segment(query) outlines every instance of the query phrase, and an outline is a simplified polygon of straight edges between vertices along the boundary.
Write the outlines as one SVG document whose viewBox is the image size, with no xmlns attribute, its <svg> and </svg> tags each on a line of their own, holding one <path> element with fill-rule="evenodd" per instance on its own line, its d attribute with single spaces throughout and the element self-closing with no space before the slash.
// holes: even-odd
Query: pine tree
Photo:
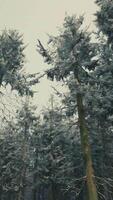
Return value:
<svg viewBox="0 0 113 200">
<path fill-rule="evenodd" d="M 1 35 L 0 36 L 0 84 L 1 86 L 4 82 L 6 85 L 9 84 L 12 86 L 13 86 L 16 76 L 18 76 L 23 66 L 24 60 L 25 57 L 23 52 L 25 47 L 24 46 L 22 36 L 16 31 L 5 31 L 7 30 L 3 31 Z"/>
<path fill-rule="evenodd" d="M 70 17 L 66 16 L 63 26 L 64 30 L 59 33 L 59 36 L 55 37 L 50 37 L 50 41 L 49 42 L 51 46 L 51 50 L 46 50 L 43 46 L 39 40 L 38 46 L 38 50 L 41 55 L 47 59 L 45 61 L 49 64 L 53 65 L 53 69 L 48 70 L 48 77 L 54 80 L 55 77 L 58 80 L 64 79 L 70 76 L 70 74 L 73 74 L 73 78 L 75 82 L 76 97 L 78 116 L 79 126 L 80 130 L 81 142 L 85 164 L 86 176 L 86 180 L 88 196 L 89 200 L 97 200 L 98 198 L 95 180 L 94 176 L 94 172 L 91 153 L 89 138 L 89 134 L 85 118 L 85 114 L 82 90 L 84 85 L 87 84 L 89 75 L 88 71 L 93 70 L 97 64 L 97 60 L 94 60 L 95 53 L 94 50 L 94 46 L 90 41 L 90 35 L 87 31 L 82 29 L 83 19 L 83 17 L 79 17 L 78 19 L 74 16 Z"/>
</svg>

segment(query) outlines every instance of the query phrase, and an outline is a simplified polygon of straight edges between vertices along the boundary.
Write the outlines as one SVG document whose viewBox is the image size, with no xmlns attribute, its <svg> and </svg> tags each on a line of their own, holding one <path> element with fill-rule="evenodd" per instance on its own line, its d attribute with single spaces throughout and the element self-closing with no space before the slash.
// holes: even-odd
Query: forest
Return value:
<svg viewBox="0 0 113 200">
<path fill-rule="evenodd" d="M 25 52 L 26 46 L 22 35 L 17 30 L 5 30 L 1 32 L 0 39 L 0 134 L 0 200 L 113 200 L 113 104 L 113 0 L 96 0 L 98 9 L 95 15 L 95 21 L 96 31 L 89 31 L 88 25 L 84 25 L 84 16 L 71 15 L 73 16 L 66 15 L 63 23 L 57 35 L 49 35 L 47 44 L 43 46 L 43 42 L 37 37 L 36 52 L 50 68 L 43 70 L 43 74 L 35 73 L 27 73 L 23 70 L 25 63 Z M 42 111 L 38 112 L 37 103 L 33 104 L 33 98 L 35 94 L 34 88 L 41 82 L 44 76 L 52 82 L 57 82 L 67 89 L 64 91 L 54 87 L 54 91 L 50 98 L 48 107 L 42 109 Z M 6 100 L 7 91 L 11 91 L 10 92 L 15 101 Z"/>
</svg>

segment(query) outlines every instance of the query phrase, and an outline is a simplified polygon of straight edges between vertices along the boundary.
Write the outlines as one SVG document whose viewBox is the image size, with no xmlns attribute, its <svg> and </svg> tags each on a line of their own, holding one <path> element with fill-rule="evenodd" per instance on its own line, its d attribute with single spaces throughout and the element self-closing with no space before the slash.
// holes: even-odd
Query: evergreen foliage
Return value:
<svg viewBox="0 0 113 200">
<path fill-rule="evenodd" d="M 113 81 L 113 25 L 112 27 L 113 19 L 113 0 L 95 0 L 99 8 L 96 14 L 96 24 L 98 28 L 96 35 L 96 42 L 92 42 L 92 34 L 88 32 L 87 28 L 84 28 L 84 20 L 83 16 L 78 17 L 74 16 L 66 16 L 64 20 L 63 26 L 59 31 L 58 36 L 49 36 L 49 40 L 46 49 L 38 39 L 37 51 L 44 57 L 44 61 L 52 67 L 45 72 L 50 80 L 55 80 L 63 82 L 68 88 L 60 106 L 55 106 L 51 97 L 51 107 L 43 110 L 41 114 L 36 114 L 36 107 L 31 106 L 29 96 L 33 94 L 31 86 L 37 84 L 42 76 L 35 77 L 40 74 L 28 74 L 23 73 L 23 69 L 25 56 L 23 52 L 25 47 L 22 38 L 17 31 L 3 31 L 0 37 L 0 87 L 10 85 L 13 90 L 17 89 L 21 96 L 26 95 L 25 102 L 17 112 L 14 120 L 2 121 L 5 124 L 0 129 L 0 200 L 76 200 L 74 199 L 83 200 L 112 200 L 113 192 L 113 147 Z"/>
</svg>

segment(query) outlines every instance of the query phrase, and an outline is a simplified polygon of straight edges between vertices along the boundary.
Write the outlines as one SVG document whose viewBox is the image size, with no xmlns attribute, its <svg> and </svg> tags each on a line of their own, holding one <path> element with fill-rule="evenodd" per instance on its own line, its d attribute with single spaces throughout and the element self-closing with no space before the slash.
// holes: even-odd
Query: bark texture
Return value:
<svg viewBox="0 0 113 200">
<path fill-rule="evenodd" d="M 88 195 L 88 200 L 98 200 L 98 197 L 96 185 L 94 175 L 94 169 L 93 169 L 91 153 L 90 144 L 88 135 L 89 135 L 85 120 L 84 108 L 83 103 L 82 96 L 79 92 L 77 95 L 77 102 L 78 112 L 79 124 L 80 130 L 81 142 L 83 154 L 84 160 L 85 162 L 86 176 L 87 191 Z"/>
</svg>

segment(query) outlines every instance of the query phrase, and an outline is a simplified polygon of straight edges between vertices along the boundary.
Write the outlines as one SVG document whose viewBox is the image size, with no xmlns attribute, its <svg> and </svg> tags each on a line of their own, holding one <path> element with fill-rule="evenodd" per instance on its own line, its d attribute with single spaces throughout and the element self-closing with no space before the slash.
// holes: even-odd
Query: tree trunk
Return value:
<svg viewBox="0 0 113 200">
<path fill-rule="evenodd" d="M 35 187 L 33 190 L 33 200 L 36 200 L 37 198 L 37 189 Z"/>
<path fill-rule="evenodd" d="M 27 126 L 25 123 L 25 128 L 24 137 L 22 143 L 23 141 L 21 148 L 21 152 L 22 162 L 21 175 L 20 173 L 19 186 L 20 186 L 18 194 L 18 198 L 16 199 L 20 200 L 24 200 L 24 187 L 26 186 L 24 186 L 26 175 L 27 165 L 26 167 L 27 155 L 27 147 L 28 149 L 26 142 L 27 144 L 27 137 L 26 139 L 27 135 L 26 137 L 27 130 Z"/>
<path fill-rule="evenodd" d="M 19 189 L 18 196 L 18 200 L 24 200 L 24 187 L 26 172 L 26 164 L 23 162 L 26 161 L 26 145 L 24 140 L 24 143 L 22 147 L 22 154 L 23 168 L 22 167 L 20 177 L 19 184 L 20 188 Z"/>
<path fill-rule="evenodd" d="M 106 167 L 104 166 L 107 166 L 107 162 L 109 162 L 107 159 L 107 150 L 106 152 L 108 144 L 107 143 L 107 133 L 106 135 L 107 131 L 106 123 L 104 121 L 104 125 L 102 124 L 100 124 L 101 136 L 102 146 L 103 152 L 102 150 L 101 160 L 102 158 L 101 165 L 101 176 L 104 177 L 102 178 L 107 177 L 108 172 L 106 171 Z M 103 184 L 103 193 L 105 197 L 106 200 L 109 199 L 109 195 L 108 192 L 109 194 L 108 190 L 109 192 L 108 186 L 105 181 L 101 184 Z"/>
<path fill-rule="evenodd" d="M 89 200 L 98 200 L 98 198 L 96 186 L 94 175 L 94 172 L 92 162 L 91 152 L 90 148 L 90 144 L 88 135 L 88 131 L 85 120 L 84 108 L 81 94 L 79 92 L 77 95 L 77 101 L 78 115 L 80 131 L 81 141 L 82 148 L 84 160 L 85 161 L 86 177 L 86 182 L 88 197 Z"/>
<path fill-rule="evenodd" d="M 36 157 L 34 166 L 34 170 L 32 171 L 36 171 L 33 177 L 33 186 L 34 184 L 33 193 L 33 200 L 37 200 L 37 189 L 38 191 L 37 187 L 38 175 L 37 169 L 38 161 L 37 157 L 38 159 L 38 149 L 36 146 L 36 150 L 35 157 Z"/>
<path fill-rule="evenodd" d="M 58 199 L 57 195 L 58 197 L 58 191 L 57 191 L 55 183 L 52 182 L 48 190 L 48 200 L 57 200 Z"/>
<path fill-rule="evenodd" d="M 49 197 L 46 199 L 51 200 L 55 200 L 53 198 L 52 185 L 50 185 L 48 189 L 48 193 L 47 197 Z"/>
</svg>

